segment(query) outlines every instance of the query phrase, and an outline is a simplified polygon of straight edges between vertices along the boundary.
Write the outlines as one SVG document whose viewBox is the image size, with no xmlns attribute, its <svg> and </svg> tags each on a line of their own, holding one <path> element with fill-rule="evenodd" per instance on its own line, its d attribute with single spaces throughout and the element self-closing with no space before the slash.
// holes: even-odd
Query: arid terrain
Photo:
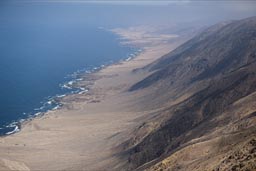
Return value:
<svg viewBox="0 0 256 171">
<path fill-rule="evenodd" d="M 143 52 L 134 59 L 109 66 L 93 74 L 85 75 L 83 80 L 79 84 L 90 89 L 87 93 L 68 96 L 62 99 L 64 105 L 61 109 L 49 112 L 44 115 L 22 125 L 22 130 L 15 134 L 0 138 L 0 170 L 127 170 L 216 171 L 256 171 L 256 43 L 256 17 L 246 19 L 219 23 L 198 32 L 193 31 L 182 34 L 161 34 L 154 31 L 147 31 L 146 27 L 125 29 L 115 29 L 114 32 L 122 36 L 126 42 L 144 48 Z"/>
<path fill-rule="evenodd" d="M 152 42 L 151 38 L 144 40 L 142 35 L 136 38 L 132 38 L 134 31 L 121 29 L 120 35 L 131 36 L 132 44 L 144 48 L 144 51 L 137 57 L 129 61 L 124 61 L 107 67 L 95 73 L 84 76 L 84 81 L 78 83 L 90 89 L 87 93 L 68 96 L 62 99 L 63 108 L 53 111 L 48 112 L 44 115 L 27 122 L 23 124 L 20 132 L 12 135 L 0 138 L 0 170 L 112 170 L 114 166 L 121 164 L 114 148 L 129 137 L 129 131 L 142 123 L 140 117 L 148 115 L 146 111 L 135 111 L 131 106 L 136 98 L 127 91 L 131 86 L 145 77 L 149 73 L 142 73 L 134 74 L 132 71 L 152 62 L 158 58 L 172 50 L 188 38 L 182 37 L 172 42 L 166 42 L 166 37 L 163 41 L 159 39 Z M 142 46 L 141 39 L 146 43 Z"/>
<path fill-rule="evenodd" d="M 151 114 L 151 118 L 137 129 L 134 133 L 136 136 L 132 140 L 128 140 L 122 147 L 127 150 L 130 169 L 167 170 L 207 170 L 211 171 L 228 170 L 237 171 L 243 170 L 252 171 L 256 170 L 256 153 L 255 149 L 256 129 L 255 107 L 256 73 L 256 52 L 254 47 L 256 46 L 256 17 L 251 17 L 246 19 L 219 23 L 206 29 L 178 48 L 142 69 L 143 72 L 153 72 L 151 75 L 129 88 L 131 92 L 142 91 L 151 93 L 145 93 L 145 98 L 154 100 L 148 100 L 144 107 L 152 108 L 162 106 L 162 109 Z"/>
</svg>

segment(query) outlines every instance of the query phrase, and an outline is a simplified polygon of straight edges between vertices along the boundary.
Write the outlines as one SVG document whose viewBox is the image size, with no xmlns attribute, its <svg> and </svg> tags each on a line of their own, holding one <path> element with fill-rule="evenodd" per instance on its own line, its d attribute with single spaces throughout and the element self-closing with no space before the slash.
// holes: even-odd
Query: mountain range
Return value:
<svg viewBox="0 0 256 171">
<path fill-rule="evenodd" d="M 120 145 L 121 152 L 127 159 L 126 168 L 133 170 L 182 170 L 186 171 L 191 170 L 201 170 L 218 171 L 222 170 L 243 171 L 250 171 L 256 170 L 256 17 L 247 18 L 247 19 L 223 22 L 214 25 L 202 31 L 192 38 L 171 52 L 165 55 L 156 61 L 142 68 L 137 69 L 132 72 L 145 72 L 149 73 L 147 77 L 130 87 L 129 92 L 134 93 L 144 92 L 143 94 L 136 102 L 140 103 L 140 107 L 153 111 L 150 114 L 146 122 L 136 128 L 133 133 L 133 137 Z"/>
</svg>

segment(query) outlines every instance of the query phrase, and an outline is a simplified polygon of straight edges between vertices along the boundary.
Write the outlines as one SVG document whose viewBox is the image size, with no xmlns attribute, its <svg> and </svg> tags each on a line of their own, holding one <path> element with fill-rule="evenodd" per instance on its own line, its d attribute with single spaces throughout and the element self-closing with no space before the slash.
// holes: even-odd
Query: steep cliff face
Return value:
<svg viewBox="0 0 256 171">
<path fill-rule="evenodd" d="M 163 109 L 154 114 L 150 120 L 135 131 L 135 137 L 126 143 L 125 149 L 128 151 L 128 167 L 131 169 L 142 169 L 159 170 L 163 169 L 178 170 L 221 170 L 256 169 L 255 158 L 254 145 L 249 145 L 244 142 L 253 142 L 256 135 L 256 53 L 256 17 L 252 17 L 244 20 L 234 21 L 218 24 L 207 29 L 172 52 L 166 55 L 142 69 L 153 73 L 143 80 L 131 87 L 129 91 L 138 91 L 145 89 L 154 90 L 159 92 L 154 100 L 159 100 L 162 93 L 169 96 L 181 97 L 186 93 L 191 95 L 185 97 L 177 103 L 168 105 Z M 236 146 L 246 150 L 235 152 Z M 241 161 L 246 155 L 251 157 L 246 161 Z M 236 166 L 235 160 L 240 160 L 241 165 Z M 187 157 L 188 153 L 195 154 L 194 157 Z M 201 153 L 200 147 L 206 151 Z M 232 160 L 226 155 L 230 154 Z M 147 135 L 141 136 L 142 132 Z M 225 141 L 230 139 L 230 143 Z"/>
</svg>

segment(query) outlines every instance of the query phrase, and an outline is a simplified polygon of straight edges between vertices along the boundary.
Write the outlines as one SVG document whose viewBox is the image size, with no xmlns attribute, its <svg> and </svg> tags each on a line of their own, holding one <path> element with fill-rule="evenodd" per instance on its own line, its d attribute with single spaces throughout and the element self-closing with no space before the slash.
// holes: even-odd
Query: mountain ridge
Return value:
<svg viewBox="0 0 256 171">
<path fill-rule="evenodd" d="M 247 19 L 217 24 L 208 28 L 204 31 L 190 40 L 183 44 L 176 49 L 153 63 L 149 65 L 144 68 L 150 71 L 156 71 L 151 75 L 140 82 L 139 82 L 131 87 L 130 90 L 131 91 L 149 86 L 148 80 L 152 79 L 160 75 L 159 79 L 169 75 L 163 73 L 169 73 L 175 70 L 179 66 L 185 62 L 183 61 L 190 62 L 188 61 L 194 57 L 189 55 L 198 55 L 193 59 L 198 58 L 198 61 L 193 61 L 189 63 L 186 67 L 193 69 L 198 69 L 199 71 L 205 69 L 209 72 L 207 64 L 211 66 L 214 61 L 209 61 L 214 54 L 211 54 L 211 51 L 219 53 L 223 51 L 220 57 L 227 60 L 227 54 L 234 58 L 230 53 L 235 53 L 235 47 L 225 47 L 227 52 L 224 51 L 223 47 L 220 46 L 219 43 L 225 43 L 222 41 L 228 38 L 232 40 L 227 40 L 229 46 L 233 45 L 242 48 L 241 45 L 245 46 L 250 43 L 248 41 L 250 36 L 255 37 L 255 33 L 253 29 L 256 27 L 255 22 L 251 22 L 252 20 L 255 21 L 256 17 L 252 17 Z M 233 34 L 241 33 L 243 31 L 253 31 L 247 35 L 248 37 L 240 43 L 236 42 L 232 39 L 232 33 Z M 218 69 L 225 64 L 225 61 L 218 61 L 216 68 L 212 68 L 213 72 Z M 204 58 L 203 54 L 206 50 L 206 46 L 207 46 L 210 51 L 208 57 Z M 239 29 L 234 31 L 230 32 L 230 28 L 236 28 L 241 26 L 244 30 Z M 205 76 L 201 73 L 195 80 Z M 209 48 L 213 43 L 216 48 Z M 234 38 L 239 37 L 239 35 L 233 37 Z M 202 55 L 199 57 L 197 56 Z M 145 87 L 142 86 L 145 85 Z"/>
<path fill-rule="evenodd" d="M 250 170 L 256 169 L 254 162 L 256 159 L 256 151 L 237 152 L 236 156 L 241 154 L 240 158 L 245 155 L 250 156 L 246 163 L 237 159 L 228 164 L 220 164 L 219 161 L 226 161 L 226 155 L 235 151 L 234 147 L 247 148 L 248 144 L 243 145 L 245 141 L 254 142 L 256 135 L 255 101 L 256 81 L 256 36 L 256 17 L 252 17 L 246 19 L 217 24 L 207 29 L 162 58 L 148 65 L 142 69 L 153 73 L 134 85 L 128 90 L 131 92 L 142 91 L 146 90 L 160 92 L 155 97 L 147 101 L 157 101 L 163 93 L 167 96 L 177 96 L 176 100 L 188 92 L 191 92 L 189 96 L 174 104 L 163 102 L 166 106 L 164 109 L 152 115 L 151 119 L 143 125 L 135 130 L 133 138 L 122 144 L 128 155 L 127 168 L 141 170 L 147 169 L 152 170 L 214 170 L 220 170 L 226 168 L 233 170 L 245 169 Z M 180 154 L 180 151 L 199 153 L 191 148 L 199 143 L 209 144 L 201 147 L 216 148 L 212 144 L 221 143 L 225 131 L 225 137 L 232 140 L 234 144 L 225 144 L 217 149 L 208 151 L 208 159 L 200 158 L 197 169 L 193 163 L 193 158 L 187 163 L 177 162 L 179 167 L 162 163 L 175 154 Z M 236 132 L 240 132 L 241 136 L 235 136 Z M 180 157 L 182 159 L 186 158 L 185 153 Z M 214 156 L 222 156 L 219 158 L 214 158 Z M 210 160 L 215 160 L 212 165 Z M 250 99 L 245 102 L 242 99 Z M 198 143 L 193 143 L 197 139 Z M 254 145 L 250 146 L 254 150 Z M 205 157 L 205 153 L 200 155 Z"/>
</svg>

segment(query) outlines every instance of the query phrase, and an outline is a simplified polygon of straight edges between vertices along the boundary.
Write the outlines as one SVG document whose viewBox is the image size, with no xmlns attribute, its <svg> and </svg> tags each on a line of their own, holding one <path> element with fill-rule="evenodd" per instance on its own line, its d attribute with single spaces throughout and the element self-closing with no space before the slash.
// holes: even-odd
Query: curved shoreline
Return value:
<svg viewBox="0 0 256 171">
<path fill-rule="evenodd" d="M 62 83 L 59 85 L 61 89 L 66 89 L 71 90 L 63 94 L 57 94 L 51 97 L 47 97 L 43 102 L 42 100 L 43 105 L 39 108 L 37 108 L 33 109 L 33 112 L 29 112 L 32 114 L 26 114 L 27 116 L 23 118 L 14 121 L 1 129 L 5 129 L 5 127 L 12 127 L 13 129 L 0 136 L 1 137 L 10 136 L 8 135 L 14 134 L 20 131 L 23 126 L 21 125 L 23 125 L 38 117 L 42 117 L 45 113 L 49 112 L 54 111 L 61 108 L 63 104 L 62 103 L 62 98 L 71 95 L 80 95 L 89 91 L 89 89 L 84 86 L 76 86 L 80 84 L 79 81 L 83 81 L 81 78 L 85 77 L 91 74 L 94 74 L 107 67 L 113 65 L 115 65 L 124 61 L 128 61 L 134 58 L 140 54 L 143 51 L 142 48 L 137 48 L 136 50 L 129 54 L 127 58 L 122 58 L 118 61 L 114 62 L 110 61 L 99 65 L 100 66 L 95 66 L 90 69 L 84 69 L 78 70 L 66 76 L 72 78 L 66 82 Z M 130 46 L 132 49 L 132 45 L 127 45 L 125 46 Z M 121 36 L 113 32 L 112 33 L 118 35 L 116 36 Z"/>
<path fill-rule="evenodd" d="M 145 77 L 147 73 L 132 73 L 134 69 L 139 68 L 155 60 L 168 52 L 178 45 L 164 43 L 157 46 L 149 46 L 139 55 L 131 60 L 115 64 L 108 66 L 97 72 L 85 77 L 89 78 L 80 81 L 81 84 L 89 86 L 90 91 L 84 94 L 71 95 L 63 97 L 63 106 L 61 109 L 50 111 L 43 115 L 23 124 L 21 132 L 0 138 L 0 171 L 2 167 L 6 170 L 14 169 L 19 170 L 20 166 L 33 170 L 93 170 L 112 169 L 125 162 L 116 156 L 114 148 L 130 136 L 129 132 L 144 120 L 140 118 L 146 115 L 145 111 L 134 111 L 129 105 L 135 100 L 133 95 L 126 92 L 128 87 Z"/>
</svg>

